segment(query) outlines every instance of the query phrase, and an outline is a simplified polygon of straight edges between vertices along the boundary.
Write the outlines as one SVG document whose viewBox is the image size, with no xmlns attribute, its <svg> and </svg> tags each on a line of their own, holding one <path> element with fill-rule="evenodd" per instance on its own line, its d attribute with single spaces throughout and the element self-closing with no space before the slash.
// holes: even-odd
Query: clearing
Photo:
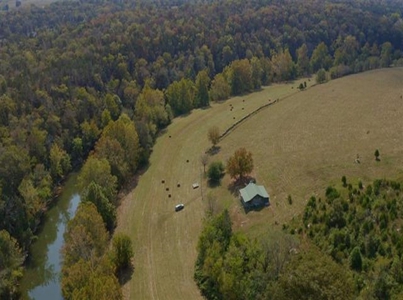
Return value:
<svg viewBox="0 0 403 300">
<path fill-rule="evenodd" d="M 362 179 L 364 184 L 375 178 L 402 178 L 403 148 L 403 98 L 403 68 L 396 68 L 373 71 L 343 78 L 299 92 L 296 88 L 301 81 L 283 85 L 274 85 L 252 94 L 234 98 L 218 104 L 213 104 L 211 108 L 195 110 L 188 116 L 175 119 L 164 134 L 159 137 L 152 153 L 148 170 L 139 177 L 137 187 L 124 198 L 119 209 L 119 219 L 117 231 L 122 231 L 132 236 L 135 253 L 135 269 L 131 279 L 124 286 L 125 299 L 202 299 L 193 278 L 197 241 L 201 229 L 207 193 L 213 194 L 223 206 L 229 207 L 236 227 L 256 235 L 260 234 L 276 224 L 280 225 L 300 213 L 307 198 L 314 193 L 321 193 L 329 183 L 339 184 L 342 175 L 346 175 L 348 181 Z M 271 206 L 258 212 L 243 213 L 238 200 L 228 189 L 231 180 L 226 175 L 220 187 L 207 190 L 205 181 L 201 179 L 203 170 L 199 156 L 210 147 L 207 137 L 207 130 L 216 124 L 222 132 L 244 116 L 265 104 L 279 98 L 280 101 L 252 116 L 237 127 L 219 143 L 220 151 L 209 160 L 226 160 L 237 148 L 244 147 L 253 153 L 257 183 L 265 185 L 271 197 Z M 177 203 L 183 203 L 186 207 L 180 212 L 173 211 Z M 374 151 L 379 148 L 381 162 L 375 162 Z M 288 205 L 287 194 L 292 194 L 294 204 Z M 354 163 L 357 153 L 360 157 L 361 164 Z M 194 181 L 202 185 L 197 189 L 192 188 Z"/>
<path fill-rule="evenodd" d="M 137 187 L 130 192 L 123 200 L 118 213 L 119 217 L 117 231 L 122 231 L 130 235 L 133 239 L 135 258 L 135 269 L 132 278 L 124 287 L 125 299 L 201 299 L 198 289 L 193 279 L 194 265 L 197 253 L 196 248 L 198 237 L 201 230 L 205 207 L 201 195 L 206 193 L 205 181 L 201 180 L 203 168 L 199 158 L 210 146 L 207 137 L 207 131 L 211 126 L 216 125 L 223 131 L 244 116 L 272 100 L 294 93 L 299 93 L 296 88 L 301 81 L 297 81 L 292 84 L 284 85 L 273 85 L 255 93 L 235 98 L 221 103 L 213 104 L 211 108 L 194 110 L 189 116 L 176 118 L 164 134 L 158 138 L 151 156 L 149 166 L 145 173 L 139 177 Z M 183 203 L 185 207 L 181 212 L 175 212 L 175 205 L 179 203 Z M 192 184 L 196 182 L 200 184 L 199 188 L 193 189 Z M 229 103 L 233 106 L 232 112 Z M 313 83 L 312 79 L 308 84 Z"/>
</svg>

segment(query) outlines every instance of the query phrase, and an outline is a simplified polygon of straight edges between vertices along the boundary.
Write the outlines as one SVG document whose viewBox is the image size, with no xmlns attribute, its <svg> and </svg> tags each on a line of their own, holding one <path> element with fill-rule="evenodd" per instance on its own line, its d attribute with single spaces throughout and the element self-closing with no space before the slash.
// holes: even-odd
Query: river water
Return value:
<svg viewBox="0 0 403 300">
<path fill-rule="evenodd" d="M 80 200 L 77 187 L 77 176 L 75 173 L 66 181 L 62 191 L 54 206 L 46 213 L 43 226 L 38 234 L 38 238 L 33 244 L 31 248 L 31 254 L 28 260 L 25 273 L 20 286 L 22 294 L 22 299 L 40 300 L 44 299 L 61 300 L 63 299 L 61 291 L 60 281 L 61 261 L 60 250 L 64 244 L 64 240 L 63 236 L 67 223 L 74 215 Z"/>
</svg>

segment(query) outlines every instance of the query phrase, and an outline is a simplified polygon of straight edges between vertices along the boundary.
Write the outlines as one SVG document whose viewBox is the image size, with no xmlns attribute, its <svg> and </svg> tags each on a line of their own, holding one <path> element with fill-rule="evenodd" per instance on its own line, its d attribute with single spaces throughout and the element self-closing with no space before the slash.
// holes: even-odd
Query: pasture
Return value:
<svg viewBox="0 0 403 300">
<path fill-rule="evenodd" d="M 252 94 L 241 97 L 236 97 L 222 103 L 212 104 L 212 108 L 195 110 L 189 116 L 176 118 L 166 131 L 158 138 L 150 159 L 150 164 L 145 173 L 138 178 L 138 185 L 123 200 L 118 212 L 119 218 L 117 231 L 127 232 L 133 239 L 135 255 L 135 270 L 131 280 L 124 287 L 124 294 L 127 299 L 196 299 L 201 298 L 196 285 L 193 280 L 194 263 L 196 258 L 196 246 L 204 215 L 205 205 L 202 201 L 201 192 L 206 193 L 205 181 L 201 180 L 203 176 L 200 157 L 210 146 L 207 137 L 207 132 L 210 126 L 217 125 L 222 131 L 230 126 L 237 120 L 269 101 L 294 93 L 298 92 L 295 88 L 299 82 L 295 82 L 291 85 L 274 85 Z M 185 208 L 180 212 L 174 212 L 174 206 L 179 203 L 185 203 Z M 196 190 L 190 186 L 196 181 L 202 185 Z M 230 112 L 230 102 L 234 108 Z"/>
<path fill-rule="evenodd" d="M 135 255 L 135 269 L 131 279 L 124 286 L 125 299 L 202 299 L 193 278 L 197 241 L 201 229 L 208 192 L 216 197 L 220 206 L 229 207 L 236 228 L 258 235 L 289 220 L 301 212 L 308 197 L 314 193 L 321 194 L 328 183 L 339 184 L 341 176 L 345 175 L 348 181 L 362 179 L 364 184 L 375 178 L 402 178 L 403 146 L 403 98 L 403 69 L 397 68 L 369 72 L 343 78 L 299 92 L 296 88 L 300 81 L 288 84 L 271 86 L 253 94 L 233 98 L 222 103 L 212 104 L 212 108 L 195 110 L 189 116 L 177 118 L 157 140 L 148 169 L 136 181 L 137 186 L 125 196 L 119 209 L 118 231 L 122 231 L 132 236 Z M 207 137 L 207 130 L 216 124 L 222 132 L 239 119 L 263 105 L 278 98 L 278 102 L 252 116 L 237 127 L 218 144 L 220 151 L 209 159 L 226 161 L 238 147 L 244 147 L 253 153 L 255 168 L 253 174 L 259 184 L 264 184 L 271 197 L 271 207 L 244 215 L 237 198 L 228 189 L 231 183 L 228 176 L 224 177 L 221 186 L 211 189 L 206 187 L 200 157 L 210 146 Z M 185 203 L 185 208 L 179 212 L 173 211 L 177 203 Z M 379 148 L 381 161 L 375 162 L 374 151 Z M 196 181 L 202 185 L 196 190 L 190 186 Z M 287 194 L 292 194 L 293 204 L 288 205 Z M 361 164 L 353 163 L 359 153 Z"/>
</svg>

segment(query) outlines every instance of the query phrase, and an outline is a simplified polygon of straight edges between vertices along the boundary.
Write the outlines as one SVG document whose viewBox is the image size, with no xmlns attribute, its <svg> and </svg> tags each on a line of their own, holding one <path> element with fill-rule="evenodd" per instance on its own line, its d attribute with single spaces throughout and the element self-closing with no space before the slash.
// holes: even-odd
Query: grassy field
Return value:
<svg viewBox="0 0 403 300">
<path fill-rule="evenodd" d="M 217 197 L 220 206 L 229 207 L 236 227 L 253 235 L 258 235 L 289 220 L 300 213 L 308 197 L 314 193 L 321 194 L 328 183 L 339 184 L 342 174 L 356 182 L 361 179 L 366 183 L 375 178 L 402 178 L 403 146 L 402 138 L 403 134 L 403 69 L 388 69 L 375 71 L 347 77 L 314 87 L 302 92 L 296 90 L 297 82 L 286 85 L 274 85 L 259 92 L 212 105 L 210 109 L 193 111 L 189 116 L 176 119 L 168 129 L 157 141 L 147 171 L 139 177 L 136 188 L 126 195 L 119 209 L 119 224 L 117 230 L 128 233 L 133 239 L 135 249 L 135 269 L 131 279 L 124 286 L 125 299 L 200 299 L 201 297 L 193 280 L 194 263 L 196 258 L 196 245 L 201 228 L 206 204 L 200 195 L 210 193 Z M 202 179 L 202 167 L 199 158 L 210 146 L 206 137 L 209 128 L 215 124 L 223 131 L 244 116 L 269 101 L 278 98 L 278 102 L 248 119 L 220 142 L 221 150 L 210 159 L 226 161 L 238 147 L 245 147 L 253 153 L 255 168 L 253 175 L 259 183 L 265 185 L 271 197 L 271 206 L 258 212 L 251 212 L 245 215 L 237 199 L 227 188 L 231 183 L 227 175 L 220 186 L 210 190 Z M 185 203 L 185 209 L 178 213 L 173 212 L 176 203 Z M 381 152 L 381 162 L 375 162 L 374 152 L 377 147 Z M 193 182 L 203 183 L 201 188 L 194 190 L 190 187 Z M 293 204 L 289 205 L 286 199 L 289 193 L 293 196 Z M 353 163 L 358 153 L 362 164 Z M 229 103 L 235 108 L 230 111 Z"/>
<path fill-rule="evenodd" d="M 202 173 L 202 165 L 199 157 L 208 149 L 210 145 L 207 139 L 207 132 L 210 126 L 216 125 L 223 130 L 229 127 L 237 120 L 269 101 L 297 92 L 295 88 L 299 82 L 295 82 L 291 85 L 274 85 L 259 92 L 241 97 L 237 97 L 223 103 L 213 104 L 211 108 L 195 110 L 188 116 L 175 119 L 168 129 L 157 141 L 150 159 L 150 166 L 144 174 L 139 177 L 137 187 L 124 198 L 119 210 L 119 220 L 118 231 L 123 231 L 129 234 L 133 239 L 135 249 L 135 270 L 131 280 L 124 287 L 125 299 L 196 299 L 201 298 L 193 279 L 194 264 L 196 257 L 196 246 L 204 215 L 205 205 L 202 200 L 201 193 L 206 193 L 205 182 L 201 181 Z M 185 203 L 185 209 L 178 213 L 173 212 L 176 203 Z M 201 188 L 193 190 L 191 186 L 195 182 L 203 183 Z M 229 102 L 235 108 L 230 112 Z M 164 179 L 166 184 L 161 184 Z"/>
</svg>

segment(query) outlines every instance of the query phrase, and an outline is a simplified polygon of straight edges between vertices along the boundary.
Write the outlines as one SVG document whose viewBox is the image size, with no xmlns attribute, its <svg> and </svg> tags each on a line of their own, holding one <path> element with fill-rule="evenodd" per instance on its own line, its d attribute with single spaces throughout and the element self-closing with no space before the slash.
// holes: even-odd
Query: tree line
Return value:
<svg viewBox="0 0 403 300">
<path fill-rule="evenodd" d="M 401 64 L 401 44 L 403 32 L 400 1 L 356 1 L 352 3 L 336 3 L 332 1 L 259 1 L 138 1 L 134 2 L 102 1 L 58 2 L 45 7 L 27 6 L 14 11 L 0 13 L 0 225 L 7 247 L 0 248 L 5 259 L 2 266 L 0 295 L 12 293 L 13 284 L 21 275 L 20 268 L 44 213 L 53 199 L 55 189 L 72 170 L 81 167 L 85 161 L 96 159 L 99 167 L 107 169 L 106 160 L 119 188 L 140 165 L 146 164 L 158 131 L 168 125 L 174 116 L 188 113 L 194 108 L 207 106 L 211 100 L 216 101 L 255 90 L 272 82 L 289 80 L 325 69 L 333 78 L 354 72 Z M 108 229 L 113 227 L 114 221 L 111 205 L 101 196 L 102 209 Z M 89 195 L 99 194 L 99 188 L 92 185 Z M 86 160 L 91 150 L 96 153 L 94 157 Z M 113 197 L 102 192 L 106 198 L 113 202 Z M 138 150 L 124 152 L 133 145 Z M 110 157 L 110 150 L 119 155 Z M 120 129 L 131 137 L 122 136 Z M 130 145 L 126 138 L 132 138 Z"/>
</svg>

